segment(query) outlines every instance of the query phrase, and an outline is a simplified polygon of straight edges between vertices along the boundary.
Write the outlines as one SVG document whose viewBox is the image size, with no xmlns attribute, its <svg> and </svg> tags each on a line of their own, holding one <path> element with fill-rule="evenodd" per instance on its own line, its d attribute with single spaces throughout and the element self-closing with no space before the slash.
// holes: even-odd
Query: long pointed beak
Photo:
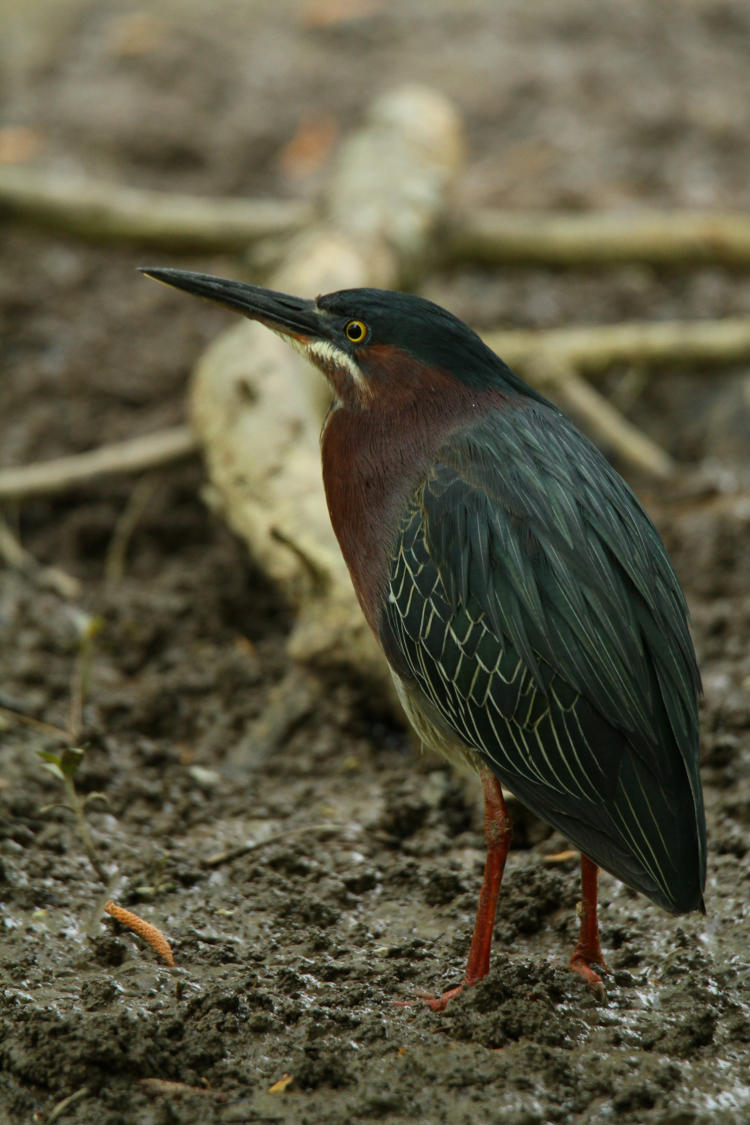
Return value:
<svg viewBox="0 0 750 1125">
<path fill-rule="evenodd" d="M 251 319 L 259 321 L 275 331 L 303 340 L 317 339 L 325 335 L 323 316 L 313 300 L 298 298 L 287 294 L 238 281 L 172 268 L 139 267 L 140 271 L 153 279 L 234 310 Z"/>
</svg>

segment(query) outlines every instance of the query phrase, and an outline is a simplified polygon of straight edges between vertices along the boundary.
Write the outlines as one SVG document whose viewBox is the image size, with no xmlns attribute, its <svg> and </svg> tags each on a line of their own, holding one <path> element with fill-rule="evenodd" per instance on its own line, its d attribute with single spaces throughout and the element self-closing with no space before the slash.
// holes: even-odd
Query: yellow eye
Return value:
<svg viewBox="0 0 750 1125">
<path fill-rule="evenodd" d="M 361 343 L 367 335 L 368 328 L 361 320 L 352 320 L 347 323 L 345 327 L 345 333 L 349 341 L 356 344 Z"/>
</svg>

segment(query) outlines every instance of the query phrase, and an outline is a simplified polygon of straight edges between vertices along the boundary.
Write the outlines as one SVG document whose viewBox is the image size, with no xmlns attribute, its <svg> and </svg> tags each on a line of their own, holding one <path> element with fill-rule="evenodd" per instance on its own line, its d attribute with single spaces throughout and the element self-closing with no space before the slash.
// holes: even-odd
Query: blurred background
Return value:
<svg viewBox="0 0 750 1125">
<path fill-rule="evenodd" d="M 484 3 L 478 0 L 387 3 L 383 0 L 281 0 L 275 4 L 164 0 L 148 5 L 60 0 L 41 0 L 29 5 L 3 3 L 3 107 L 6 124 L 29 129 L 27 158 L 44 159 L 49 167 L 120 179 L 124 173 L 150 186 L 219 193 L 312 194 L 314 177 L 340 132 L 358 123 L 373 95 L 408 80 L 428 83 L 454 100 L 467 120 L 473 161 L 464 201 L 527 207 L 657 204 L 742 207 L 746 192 L 745 141 L 750 124 L 745 61 L 749 28 L 745 4 L 722 0 L 622 4 L 581 0 Z M 303 130 L 319 142 L 304 153 Z"/>
<path fill-rule="evenodd" d="M 622 415 L 675 461 L 670 481 L 627 472 L 661 529 L 689 598 L 706 691 L 702 748 L 710 827 L 709 922 L 670 919 L 604 876 L 601 936 L 613 969 L 611 1006 L 600 1011 L 564 970 L 563 952 L 575 931 L 576 871 L 561 839 L 517 810 L 516 849 L 503 892 L 497 947 L 515 950 L 476 995 L 439 1018 L 386 1004 L 461 971 L 481 867 L 481 821 L 472 795 L 436 760 L 414 755 L 399 719 L 374 705 L 355 675 L 312 680 L 288 671 L 289 608 L 240 542 L 204 503 L 206 475 L 196 454 L 144 474 L 85 479 L 58 492 L 0 493 L 0 887 L 8 924 L 0 952 L 12 988 L 0 1007 L 0 1120 L 45 1120 L 69 1096 L 57 1119 L 83 1121 L 396 1120 L 548 1122 L 612 1120 L 680 1125 L 747 1119 L 750 982 L 746 954 L 750 853 L 750 372 L 747 351 L 721 363 L 615 361 L 596 384 Z M 26 173 L 48 193 L 77 182 L 217 198 L 267 199 L 314 213 L 345 139 L 362 124 L 375 97 L 417 81 L 449 98 L 465 129 L 465 163 L 445 206 L 453 228 L 487 210 L 637 217 L 647 211 L 744 214 L 750 180 L 750 6 L 743 0 L 452 0 L 165 0 L 141 6 L 119 0 L 0 0 L 0 471 L 49 460 L 183 424 L 189 371 L 228 316 L 140 278 L 135 266 L 160 263 L 264 282 L 284 252 L 288 231 L 249 248 L 161 248 L 151 240 L 68 230 L 48 205 L 18 202 Z M 483 331 L 750 318 L 750 269 L 718 257 L 666 266 L 632 259 L 607 266 L 488 262 L 444 252 L 439 235 L 409 283 Z M 87 813 L 98 850 L 122 900 L 171 930 L 181 966 L 180 986 L 96 911 L 102 892 L 53 777 L 35 755 L 66 742 L 12 718 L 15 712 L 68 732 L 82 627 L 103 619 L 79 730 L 87 751 L 75 779 L 80 794 L 106 793 Z M 286 1073 L 289 1096 L 268 1091 Z M 247 840 L 271 842 L 247 856 Z"/>
<path fill-rule="evenodd" d="M 466 126 L 468 157 L 452 203 L 458 216 L 488 206 L 511 210 L 546 209 L 743 208 L 747 198 L 750 101 L 747 68 L 750 16 L 741 2 L 638 3 L 538 2 L 385 3 L 378 0 L 303 0 L 273 4 L 162 2 L 148 6 L 68 0 L 2 5 L 2 121 L 0 166 L 40 169 L 54 178 L 80 176 L 130 186 L 196 194 L 316 201 L 342 138 L 360 123 L 373 98 L 407 81 L 423 82 L 452 99 Z M 177 412 L 185 364 L 221 320 L 154 293 L 127 270 L 145 251 L 117 257 L 66 239 L 39 237 L 6 222 L 3 229 L 2 301 L 5 339 L 14 360 L 35 353 L 19 380 L 6 364 L 4 393 L 14 420 L 0 453 L 5 464 L 88 446 L 98 438 L 102 424 L 111 439 L 131 431 L 134 394 L 142 425 L 154 425 Z M 634 318 L 708 318 L 748 313 L 748 279 L 710 267 L 665 275 L 635 264 L 611 271 L 577 271 L 562 278 L 547 270 L 476 270 L 466 263 L 461 270 L 434 270 L 419 280 L 425 294 L 445 303 L 480 329 L 499 325 L 543 327 Z M 702 456 L 705 433 L 690 410 L 678 429 L 657 435 L 685 458 Z M 58 411 L 72 379 L 85 380 L 91 399 L 63 432 Z M 228 262 L 191 253 L 183 264 L 221 272 Z M 44 310 L 25 333 L 20 313 L 40 305 Z M 107 400 L 128 384 L 116 416 L 107 415 Z M 702 399 L 705 378 L 680 392 Z M 146 316 L 161 316 L 159 331 L 146 331 Z M 80 368 L 98 372 L 91 382 Z"/>
</svg>

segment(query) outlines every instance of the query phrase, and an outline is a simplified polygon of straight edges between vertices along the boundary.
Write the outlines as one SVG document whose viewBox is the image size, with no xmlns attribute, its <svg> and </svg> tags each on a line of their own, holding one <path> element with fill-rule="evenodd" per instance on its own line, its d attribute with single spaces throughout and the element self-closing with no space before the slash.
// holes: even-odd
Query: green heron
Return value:
<svg viewBox="0 0 750 1125">
<path fill-rule="evenodd" d="M 687 623 L 686 603 L 657 531 L 628 486 L 600 453 L 555 406 L 522 381 L 467 325 L 440 307 L 413 294 L 362 288 L 303 299 L 240 282 L 174 269 L 143 270 L 157 280 L 237 311 L 282 335 L 325 374 L 334 394 L 321 436 L 323 476 L 330 517 L 363 611 L 389 663 L 404 710 L 423 743 L 478 770 L 485 801 L 486 864 L 464 983 L 427 1002 L 436 1010 L 487 974 L 498 895 L 512 835 L 502 785 L 581 850 L 582 894 L 580 936 L 569 963 L 600 994 L 604 990 L 594 963 L 605 969 L 596 915 L 599 866 L 673 914 L 704 909 L 706 838 L 698 755 L 699 674 Z"/>
</svg>

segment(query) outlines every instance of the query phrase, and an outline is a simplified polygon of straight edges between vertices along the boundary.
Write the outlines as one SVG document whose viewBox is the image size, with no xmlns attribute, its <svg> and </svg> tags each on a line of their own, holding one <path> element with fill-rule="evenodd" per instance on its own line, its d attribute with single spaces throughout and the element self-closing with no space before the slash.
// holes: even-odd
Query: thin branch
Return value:
<svg viewBox="0 0 750 1125">
<path fill-rule="evenodd" d="M 300 201 L 232 198 L 208 198 L 126 187 L 113 183 L 80 177 L 73 178 L 22 167 L 0 166 L 0 214 L 17 216 L 30 222 L 90 240 L 133 243 L 172 250 L 219 251 L 240 251 L 259 239 L 290 234 L 312 220 L 312 208 Z"/>
<path fill-rule="evenodd" d="M 63 1099 L 55 1105 L 48 1116 L 45 1120 L 45 1125 L 51 1125 L 61 1117 L 79 1101 L 86 1097 L 89 1092 L 89 1087 L 81 1087 Z"/>
<path fill-rule="evenodd" d="M 247 841 L 243 843 L 213 854 L 200 862 L 203 867 L 212 868 L 231 862 L 248 854 L 265 848 L 291 837 L 302 834 L 334 836 L 342 832 L 351 832 L 356 829 L 356 825 L 351 824 L 322 823 L 298 826 L 269 836 L 259 840 Z"/>
<path fill-rule="evenodd" d="M 104 619 L 79 613 L 75 616 L 79 617 L 79 646 L 72 677 L 68 729 L 69 740 L 72 745 L 79 743 L 83 720 L 83 712 L 84 702 L 88 694 L 90 675 L 95 641 L 104 624 Z"/>
<path fill-rule="evenodd" d="M 1 697 L 3 701 L 0 704 L 0 717 L 10 720 L 63 740 L 69 741 L 69 736 L 66 730 L 38 719 L 28 714 L 16 704 Z"/>
<path fill-rule="evenodd" d="M 169 1097 L 178 1096 L 187 1096 L 211 1099 L 218 1102 L 226 1102 L 227 1094 L 209 1087 L 199 1087 L 172 1080 L 168 1080 L 154 1077 L 137 1078 L 138 1085 L 149 1094 L 153 1096 L 165 1095 Z M 269 1118 L 256 1118 L 256 1120 L 269 1120 Z"/>
<path fill-rule="evenodd" d="M 72 775 L 65 773 L 62 778 L 69 804 L 69 808 L 74 817 L 81 842 L 88 858 L 100 881 L 106 887 L 110 886 L 111 878 L 99 858 L 98 852 L 86 820 L 85 811 L 85 804 L 80 797 L 76 788 Z"/>
<path fill-rule="evenodd" d="M 104 569 L 105 585 L 111 587 L 121 581 L 125 570 L 125 562 L 130 541 L 139 522 L 159 487 L 159 481 L 154 475 L 148 475 L 135 484 L 124 509 L 118 519 L 112 534 L 106 553 Z"/>
<path fill-rule="evenodd" d="M 12 568 L 24 573 L 40 586 L 53 590 L 62 597 L 68 600 L 75 600 L 80 597 L 81 589 L 80 582 L 74 577 L 56 567 L 48 567 L 41 564 L 23 547 L 4 519 L 0 515 L 0 559 Z"/>
<path fill-rule="evenodd" d="M 58 459 L 0 471 L 0 499 L 25 499 L 33 496 L 47 495 L 64 491 L 98 476 L 110 473 L 134 473 L 157 467 L 194 454 L 197 450 L 197 443 L 189 427 L 182 425 L 101 447 L 95 450 Z"/>
<path fill-rule="evenodd" d="M 678 365 L 696 367 L 744 362 L 750 357 L 750 318 L 727 318 L 719 320 L 693 321 L 633 322 L 612 325 L 577 327 L 533 331 L 499 330 L 484 333 L 484 340 L 511 366 L 521 366 L 540 351 L 557 356 L 562 364 L 576 369 L 580 374 L 597 375 L 613 364 L 624 363 L 648 366 Z"/>
<path fill-rule="evenodd" d="M 665 480 L 673 475 L 676 466 L 673 460 L 660 446 L 634 425 L 614 406 L 571 367 L 567 367 L 557 358 L 543 351 L 537 354 L 533 362 L 528 365 L 529 380 L 545 391 L 548 384 L 553 397 L 567 410 L 574 414 L 595 441 L 637 471 Z M 538 378 L 533 374 L 539 372 Z"/>
<path fill-rule="evenodd" d="M 533 331 L 494 331 L 484 334 L 485 341 L 512 367 L 516 368 L 534 384 L 549 392 L 577 415 L 596 439 L 634 468 L 663 479 L 673 474 L 675 465 L 666 452 L 635 426 L 580 376 L 600 374 L 617 362 L 650 367 L 671 365 L 707 367 L 741 362 L 750 358 L 750 317 L 715 321 L 693 322 L 634 322 L 615 325 L 579 327 Z"/>
<path fill-rule="evenodd" d="M 711 262 L 738 267 L 750 266 L 750 214 L 690 210 L 678 211 L 590 212 L 579 214 L 552 212 L 509 212 L 487 209 L 466 212 L 449 220 L 442 249 L 449 260 L 531 265 L 600 266 L 636 261 L 663 266 L 684 266 Z"/>
</svg>

